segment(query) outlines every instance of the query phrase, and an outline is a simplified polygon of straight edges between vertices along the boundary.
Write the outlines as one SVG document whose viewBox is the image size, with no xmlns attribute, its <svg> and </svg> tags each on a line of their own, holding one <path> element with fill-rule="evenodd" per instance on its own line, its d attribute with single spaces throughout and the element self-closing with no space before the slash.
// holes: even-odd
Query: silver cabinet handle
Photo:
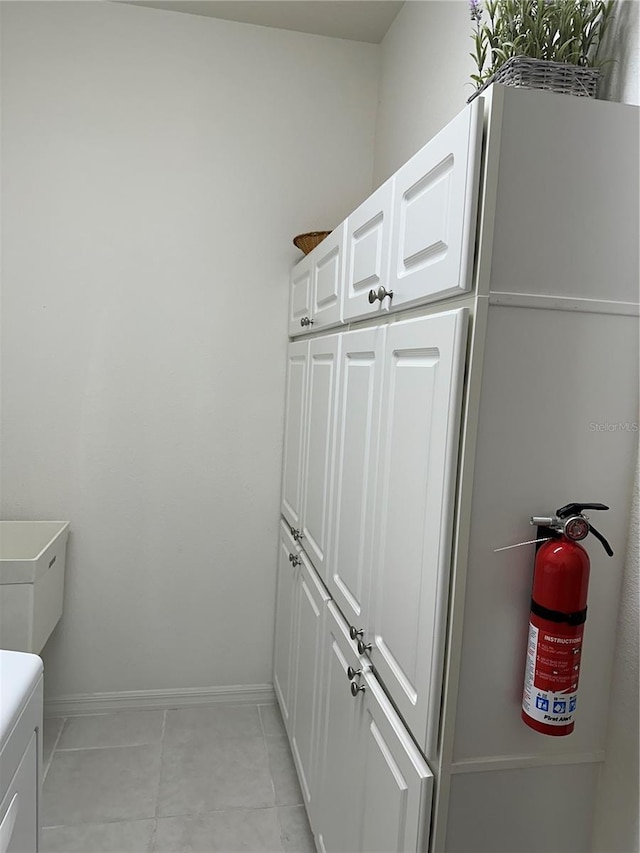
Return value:
<svg viewBox="0 0 640 853">
<path fill-rule="evenodd" d="M 358 651 L 361 655 L 371 650 L 372 648 L 372 644 L 365 644 L 361 638 L 357 645 Z"/>
<path fill-rule="evenodd" d="M 292 538 L 296 541 L 300 541 L 303 537 L 303 535 L 301 531 L 297 529 L 292 526 L 290 526 L 290 531 Z"/>
<path fill-rule="evenodd" d="M 350 636 L 352 640 L 356 640 L 358 637 L 362 637 L 364 633 L 364 629 L 357 629 L 353 626 L 350 626 Z"/>
<path fill-rule="evenodd" d="M 354 670 L 352 666 L 348 666 L 347 671 L 347 676 L 350 681 L 354 680 L 354 679 L 359 677 L 362 673 L 362 669 Z"/>
<path fill-rule="evenodd" d="M 314 324 L 314 320 L 308 317 L 302 317 L 300 321 L 301 326 L 304 327 L 309 326 Z"/>
<path fill-rule="evenodd" d="M 364 693 L 366 688 L 364 686 L 360 686 L 355 683 L 356 682 L 351 682 L 350 689 L 351 689 L 351 693 L 353 697 L 357 697 L 357 696 L 359 692 L 363 692 Z"/>
<path fill-rule="evenodd" d="M 301 561 L 301 559 L 299 555 L 295 555 L 290 553 L 289 556 L 289 560 L 292 564 L 294 567 L 300 565 Z"/>
<path fill-rule="evenodd" d="M 392 300 L 393 296 L 393 291 L 387 291 L 385 287 L 381 285 L 376 292 L 373 288 L 369 291 L 368 298 L 370 304 L 373 304 L 377 299 L 381 302 L 387 297 Z"/>
</svg>

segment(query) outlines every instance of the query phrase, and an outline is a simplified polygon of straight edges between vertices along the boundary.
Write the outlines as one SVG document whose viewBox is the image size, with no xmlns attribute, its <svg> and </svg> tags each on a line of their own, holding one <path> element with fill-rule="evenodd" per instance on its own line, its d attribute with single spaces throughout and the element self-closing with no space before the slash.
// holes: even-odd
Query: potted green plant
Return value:
<svg viewBox="0 0 640 853">
<path fill-rule="evenodd" d="M 604 63 L 599 54 L 603 36 L 609 23 L 615 0 L 483 0 L 470 0 L 470 12 L 474 28 L 472 34 L 475 49 L 471 54 L 479 70 L 470 76 L 478 88 L 469 101 L 491 83 L 495 82 L 591 97 L 595 97 L 597 81 Z"/>
</svg>

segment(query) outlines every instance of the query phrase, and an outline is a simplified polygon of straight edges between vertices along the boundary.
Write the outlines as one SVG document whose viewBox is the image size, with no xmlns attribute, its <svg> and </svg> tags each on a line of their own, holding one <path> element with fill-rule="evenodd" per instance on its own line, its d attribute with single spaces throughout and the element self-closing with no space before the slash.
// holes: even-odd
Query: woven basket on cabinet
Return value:
<svg viewBox="0 0 640 853">
<path fill-rule="evenodd" d="M 330 231 L 319 231 L 317 232 L 310 232 L 298 235 L 293 238 L 294 245 L 302 251 L 306 255 L 331 233 Z"/>
<path fill-rule="evenodd" d="M 562 94 L 569 94 L 582 97 L 595 97 L 597 84 L 600 74 L 600 68 L 578 66 L 568 63 L 561 63 L 522 56 L 517 56 L 510 59 L 501 66 L 495 74 L 473 93 L 468 102 L 472 100 L 492 83 L 500 83 L 511 86 L 546 90 Z"/>
</svg>

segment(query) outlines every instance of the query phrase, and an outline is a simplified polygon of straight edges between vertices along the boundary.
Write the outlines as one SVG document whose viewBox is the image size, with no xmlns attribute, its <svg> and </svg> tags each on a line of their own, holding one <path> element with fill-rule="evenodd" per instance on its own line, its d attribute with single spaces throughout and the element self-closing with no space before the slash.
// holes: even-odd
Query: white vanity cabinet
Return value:
<svg viewBox="0 0 640 853">
<path fill-rule="evenodd" d="M 637 452 L 638 332 L 640 124 L 636 107 L 496 85 L 489 88 L 346 219 L 340 326 L 289 344 L 282 497 L 283 530 L 278 581 L 274 680 L 317 846 L 324 853 L 355 851 L 450 853 L 514 850 L 529 853 L 588 850 L 597 779 L 605 755 L 608 709 L 633 472 Z M 535 538 L 528 519 L 582 500 L 601 501 L 612 508 L 595 522 L 614 546 L 610 559 L 590 537 L 586 542 L 592 563 L 575 732 L 569 737 L 548 738 L 526 727 L 520 716 L 535 547 L 499 549 Z M 294 280 L 303 279 L 314 258 L 295 267 Z M 544 831 L 531 831 L 533 813 L 543 815 Z M 394 295 L 369 299 L 381 286 Z"/>
</svg>

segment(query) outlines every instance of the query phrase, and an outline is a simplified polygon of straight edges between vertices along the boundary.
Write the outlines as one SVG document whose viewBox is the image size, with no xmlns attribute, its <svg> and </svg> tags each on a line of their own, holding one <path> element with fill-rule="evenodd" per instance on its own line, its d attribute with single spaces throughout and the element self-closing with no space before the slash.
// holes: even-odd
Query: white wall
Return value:
<svg viewBox="0 0 640 853">
<path fill-rule="evenodd" d="M 462 108 L 473 88 L 465 84 L 473 70 L 473 60 L 467 55 L 472 48 L 468 3 L 458 0 L 407 0 L 382 42 L 382 67 L 380 104 L 376 124 L 374 183 L 378 186 Z M 617 649 L 611 696 L 607 759 L 602 769 L 594 830 L 594 850 L 598 853 L 630 853 L 639 849 L 638 831 L 638 593 L 640 524 L 637 499 L 631 518 L 628 552 L 619 618 Z M 640 3 L 635 0 L 627 0 L 618 4 L 602 55 L 617 57 L 607 68 L 598 95 L 609 100 L 640 104 Z"/>
<path fill-rule="evenodd" d="M 380 96 L 376 127 L 374 173 L 374 186 L 380 185 L 458 113 L 464 108 L 467 99 L 475 89 L 469 78 L 475 67 L 469 53 L 472 48 L 468 3 L 463 0 L 406 0 L 382 42 Z"/>
<path fill-rule="evenodd" d="M 47 693 L 51 696 L 93 692 L 270 683 L 289 270 L 301 255 L 290 243 L 295 233 L 334 226 L 371 191 L 379 47 L 113 3 L 3 3 L 2 86 L 3 146 L 2 517 L 71 520 L 65 613 L 44 652 Z"/>
</svg>

